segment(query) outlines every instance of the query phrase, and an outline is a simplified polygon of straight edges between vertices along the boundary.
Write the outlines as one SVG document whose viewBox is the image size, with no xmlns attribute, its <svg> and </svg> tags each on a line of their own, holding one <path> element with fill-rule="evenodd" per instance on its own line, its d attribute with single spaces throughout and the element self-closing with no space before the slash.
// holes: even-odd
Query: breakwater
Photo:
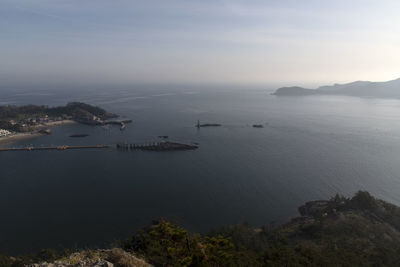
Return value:
<svg viewBox="0 0 400 267">
<path fill-rule="evenodd" d="M 198 149 L 198 145 L 173 142 L 167 142 L 158 142 L 142 144 L 126 143 L 118 143 L 117 145 L 117 149 L 130 151 L 128 150 L 135 150 L 156 151 L 167 151 L 188 150 L 193 150 Z"/>
<path fill-rule="evenodd" d="M 198 148 L 198 145 L 192 144 L 188 144 L 173 142 L 156 142 L 152 143 L 139 144 L 131 143 L 120 143 L 116 144 L 116 148 L 122 150 L 131 151 L 136 150 L 159 151 L 166 151 L 189 150 L 193 150 Z M 0 148 L 0 152 L 25 151 L 35 151 L 58 150 L 67 150 L 90 149 L 101 149 L 110 148 L 110 145 L 93 145 L 79 146 L 62 145 L 58 146 L 36 146 L 20 147 L 16 147 Z"/>
</svg>

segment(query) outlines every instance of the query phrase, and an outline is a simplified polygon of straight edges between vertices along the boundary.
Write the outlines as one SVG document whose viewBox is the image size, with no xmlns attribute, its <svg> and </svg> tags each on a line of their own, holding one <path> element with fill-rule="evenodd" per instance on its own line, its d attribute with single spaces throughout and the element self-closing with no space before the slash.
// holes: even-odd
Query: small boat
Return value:
<svg viewBox="0 0 400 267">
<path fill-rule="evenodd" d="M 68 137 L 75 138 L 81 138 L 89 136 L 89 134 L 73 134 Z"/>
<path fill-rule="evenodd" d="M 164 139 L 168 139 L 169 136 L 165 135 L 160 135 L 162 136 L 158 136 L 158 138 Z"/>
<path fill-rule="evenodd" d="M 265 127 L 261 124 L 254 124 L 253 127 L 256 128 L 263 128 Z"/>
</svg>

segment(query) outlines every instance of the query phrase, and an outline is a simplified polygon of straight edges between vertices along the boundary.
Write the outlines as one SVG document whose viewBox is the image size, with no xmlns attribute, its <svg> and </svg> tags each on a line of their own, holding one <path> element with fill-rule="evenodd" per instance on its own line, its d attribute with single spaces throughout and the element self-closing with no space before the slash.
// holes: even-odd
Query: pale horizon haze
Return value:
<svg viewBox="0 0 400 267">
<path fill-rule="evenodd" d="M 3 85 L 16 84 L 65 83 L 221 83 L 293 85 L 314 87 L 325 84 L 351 82 L 357 80 L 383 81 L 400 78 L 400 2 L 387 0 L 280 1 L 238 0 L 195 1 L 173 0 L 150 0 L 146 1 L 124 0 L 109 1 L 103 0 L 92 1 L 82 0 L 0 0 L 0 78 Z"/>
</svg>

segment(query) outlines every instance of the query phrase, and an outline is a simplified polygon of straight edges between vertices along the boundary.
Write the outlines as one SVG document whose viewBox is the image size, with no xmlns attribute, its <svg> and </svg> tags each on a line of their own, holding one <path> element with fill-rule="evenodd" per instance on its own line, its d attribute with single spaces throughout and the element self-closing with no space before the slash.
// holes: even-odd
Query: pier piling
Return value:
<svg viewBox="0 0 400 267">
<path fill-rule="evenodd" d="M 168 142 L 170 141 L 166 142 L 154 142 L 142 144 L 137 144 L 133 143 L 129 144 L 124 143 L 120 143 L 116 145 L 117 148 L 123 150 L 131 150 L 131 151 L 135 150 L 156 151 L 167 151 L 188 150 L 193 150 L 198 148 L 198 146 L 196 145 L 190 144 L 186 144 L 174 142 Z"/>
</svg>

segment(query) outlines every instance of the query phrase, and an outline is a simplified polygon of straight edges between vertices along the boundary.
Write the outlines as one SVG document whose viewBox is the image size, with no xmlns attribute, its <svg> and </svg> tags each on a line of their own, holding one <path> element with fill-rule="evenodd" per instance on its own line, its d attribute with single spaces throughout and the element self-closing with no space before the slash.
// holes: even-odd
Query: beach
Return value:
<svg viewBox="0 0 400 267">
<path fill-rule="evenodd" d="M 35 138 L 36 137 L 42 136 L 45 135 L 40 133 L 34 132 L 29 132 L 27 133 L 14 133 L 8 136 L 4 137 L 0 137 L 0 144 L 9 143 L 11 143 L 15 141 L 19 141 L 25 139 Z"/>
<path fill-rule="evenodd" d="M 63 121 L 58 121 L 43 123 L 35 127 L 38 130 L 36 130 L 31 132 L 19 133 L 14 133 L 8 136 L 2 137 L 0 137 L 0 146 L 1 144 L 10 143 L 26 139 L 34 138 L 39 137 L 45 135 L 45 134 L 36 131 L 43 128 L 50 127 L 65 125 L 69 124 L 76 123 L 75 121 L 71 120 L 61 120 Z"/>
</svg>

